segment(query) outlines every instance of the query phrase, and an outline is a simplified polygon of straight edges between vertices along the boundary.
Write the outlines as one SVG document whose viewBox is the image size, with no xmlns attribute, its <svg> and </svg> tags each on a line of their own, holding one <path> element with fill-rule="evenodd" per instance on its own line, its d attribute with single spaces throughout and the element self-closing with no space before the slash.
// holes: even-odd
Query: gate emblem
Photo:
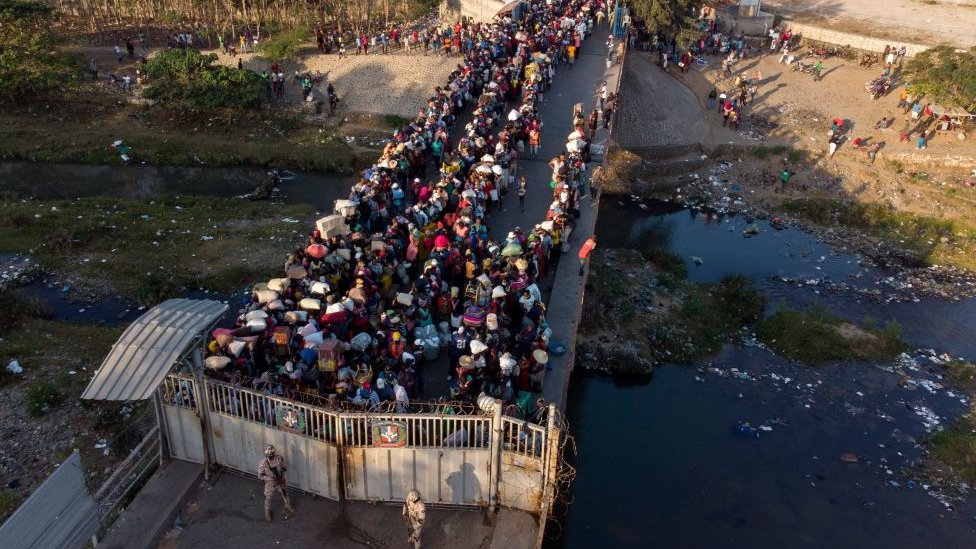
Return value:
<svg viewBox="0 0 976 549">
<path fill-rule="evenodd" d="M 386 448 L 397 448 L 406 446 L 408 442 L 408 433 L 406 424 L 402 422 L 388 421 L 373 422 L 372 429 L 372 442 L 375 447 Z"/>
</svg>

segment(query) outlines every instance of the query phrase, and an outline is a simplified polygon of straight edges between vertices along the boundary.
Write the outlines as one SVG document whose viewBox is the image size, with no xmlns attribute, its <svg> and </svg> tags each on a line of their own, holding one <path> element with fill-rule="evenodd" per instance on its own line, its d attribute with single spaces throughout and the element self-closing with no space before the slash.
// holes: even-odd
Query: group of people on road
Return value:
<svg viewBox="0 0 976 549">
<path fill-rule="evenodd" d="M 446 352 L 443 374 L 449 379 L 450 399 L 479 405 L 481 398 L 500 399 L 510 415 L 544 417 L 545 403 L 532 395 L 541 391 L 551 355 L 565 352 L 565 345 L 553 340 L 540 283 L 567 252 L 581 198 L 585 195 L 585 174 L 592 131 L 580 113 L 574 113 L 574 129 L 565 152 L 550 159 L 552 200 L 544 220 L 528 228 L 515 227 L 502 238 L 487 229 L 488 213 L 499 206 L 514 185 L 522 203 L 529 184 L 517 176 L 518 160 L 529 148 L 530 136 L 543 128 L 538 104 L 552 82 L 562 49 L 574 42 L 575 24 L 606 8 L 602 0 L 528 1 L 520 19 L 505 16 L 490 23 L 461 22 L 453 28 L 463 36 L 478 37 L 479 47 L 464 54 L 444 85 L 436 87 L 413 121 L 397 130 L 376 162 L 363 172 L 346 200 L 336 202 L 336 215 L 323 218 L 286 260 L 282 277 L 257 284 L 245 298 L 233 327 L 214 330 L 204 359 L 208 375 L 231 386 L 244 387 L 300 401 L 325 399 L 338 407 L 413 411 L 416 399 L 425 398 L 420 372 Z M 411 491 L 404 511 L 417 547 L 423 519 L 421 496 Z M 279 485 L 273 448 L 269 448 L 262 478 L 266 483 L 266 518 L 270 519 L 270 497 Z M 580 253 L 581 270 L 596 244 L 591 238 Z M 245 402 L 224 403 L 221 408 L 244 412 Z"/>
<path fill-rule="evenodd" d="M 215 330 L 208 347 L 208 374 L 227 383 L 297 400 L 330 401 L 336 406 L 374 409 L 382 404 L 392 410 L 411 411 L 416 400 L 425 398 L 420 372 L 446 352 L 444 376 L 450 379 L 449 399 L 475 403 L 480 395 L 502 399 L 512 413 L 528 417 L 534 412 L 532 392 L 541 391 L 551 354 L 565 352 L 564 346 L 552 340 L 540 283 L 566 252 L 584 190 L 585 162 L 592 133 L 585 123 L 578 124 L 570 151 L 551 160 L 553 198 L 544 221 L 497 235 L 488 231 L 488 213 L 500 206 L 514 186 L 522 202 L 530 183 L 515 177 L 519 158 L 530 148 L 530 136 L 543 128 L 538 108 L 559 63 L 559 51 L 574 40 L 564 21 L 584 20 L 604 6 L 602 0 L 529 1 L 521 19 L 501 18 L 492 23 L 459 22 L 460 35 L 477 37 L 483 46 L 464 54 L 445 85 L 437 86 L 413 122 L 397 130 L 377 160 L 352 188 L 347 200 L 337 203 L 338 216 L 326 218 L 286 260 L 283 276 L 255 286 L 244 302 L 234 327 Z"/>
</svg>

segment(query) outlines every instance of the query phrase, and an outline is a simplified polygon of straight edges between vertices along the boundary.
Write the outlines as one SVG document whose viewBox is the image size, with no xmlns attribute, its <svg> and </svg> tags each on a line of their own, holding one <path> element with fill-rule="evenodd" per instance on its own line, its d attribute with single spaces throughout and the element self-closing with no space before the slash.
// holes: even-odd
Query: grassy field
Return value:
<svg viewBox="0 0 976 549">
<path fill-rule="evenodd" d="M 338 131 L 320 125 L 304 123 L 300 113 L 288 110 L 273 111 L 267 110 L 237 113 L 232 116 L 183 114 L 167 112 L 161 109 L 129 104 L 124 96 L 116 97 L 82 89 L 76 101 L 37 104 L 27 107 L 6 109 L 0 113 L 0 158 L 53 162 L 74 162 L 90 164 L 121 164 L 120 155 L 110 145 L 121 138 L 132 150 L 133 159 L 156 165 L 258 165 L 346 173 L 354 169 L 358 159 Z"/>
<path fill-rule="evenodd" d="M 155 200 L 125 200 L 104 198 L 40 201 L 0 201 L 0 252 L 27 254 L 35 258 L 43 268 L 99 283 L 107 291 L 134 298 L 147 305 L 181 292 L 184 287 L 227 292 L 242 284 L 264 280 L 279 274 L 287 254 L 299 242 L 312 220 L 315 209 L 306 205 L 286 205 L 233 198 L 187 196 L 183 197 L 162 197 Z"/>
</svg>

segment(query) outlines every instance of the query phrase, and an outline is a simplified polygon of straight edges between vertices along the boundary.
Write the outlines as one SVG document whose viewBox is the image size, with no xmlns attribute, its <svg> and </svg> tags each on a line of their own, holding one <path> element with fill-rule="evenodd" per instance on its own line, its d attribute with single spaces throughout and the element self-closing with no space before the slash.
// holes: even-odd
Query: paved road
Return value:
<svg viewBox="0 0 976 549">
<path fill-rule="evenodd" d="M 494 210 L 488 214 L 489 231 L 493 238 L 501 240 L 516 226 L 528 231 L 544 220 L 552 200 L 552 191 L 548 185 L 552 175 L 547 161 L 565 150 L 566 136 L 573 131 L 572 110 L 575 103 L 583 103 L 585 113 L 596 104 L 595 90 L 602 80 L 606 79 L 605 50 L 598 38 L 592 38 L 583 43 L 582 52 L 571 71 L 566 65 L 558 67 L 553 86 L 544 96 L 545 102 L 539 107 L 544 123 L 539 157 L 533 159 L 521 158 L 517 176 L 526 176 L 528 186 L 524 212 L 520 209 L 514 188 L 502 202 L 502 211 Z M 590 198 L 586 196 L 582 203 L 583 214 L 571 239 L 574 248 L 565 254 L 556 275 L 551 275 L 539 285 L 545 294 L 551 293 L 548 319 L 554 333 L 553 339 L 567 343 L 575 338 L 575 318 L 581 298 L 578 294 L 582 280 L 578 277 L 576 253 L 580 245 L 591 232 L 595 221 L 596 209 Z M 443 352 L 441 360 L 426 365 L 422 373 L 425 396 L 432 397 L 447 394 L 446 363 Z M 567 357 L 553 357 L 551 364 L 554 369 L 547 374 L 545 397 L 562 405 L 562 394 L 568 378 L 565 374 Z M 607 139 L 607 130 L 599 129 L 594 142 L 599 143 Z M 557 283 L 565 273 L 571 274 L 562 285 Z M 620 67 L 615 65 L 612 71 L 617 72 Z M 611 78 L 611 87 L 616 83 Z"/>
</svg>

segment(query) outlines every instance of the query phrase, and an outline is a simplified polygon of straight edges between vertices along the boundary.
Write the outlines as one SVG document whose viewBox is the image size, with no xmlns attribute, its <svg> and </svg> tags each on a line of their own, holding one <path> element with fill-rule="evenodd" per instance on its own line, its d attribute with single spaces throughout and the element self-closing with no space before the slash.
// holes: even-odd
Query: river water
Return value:
<svg viewBox="0 0 976 549">
<path fill-rule="evenodd" d="M 575 372 L 570 386 L 568 418 L 578 444 L 573 503 L 560 521 L 562 536 L 546 545 L 551 548 L 632 547 L 972 547 L 976 524 L 971 502 L 940 499 L 940 494 L 909 474 L 908 468 L 923 456 L 919 440 L 966 411 L 968 400 L 952 388 L 937 386 L 939 367 L 918 352 L 889 364 L 842 364 L 816 368 L 793 364 L 753 344 L 726 347 L 720 355 L 696 365 L 663 365 L 650 378 L 621 380 L 583 371 Z M 759 220 L 760 235 L 744 239 L 745 220 L 738 217 L 717 217 L 667 204 L 640 204 L 611 198 L 602 204 L 597 231 L 601 246 L 646 249 L 664 245 L 686 259 L 691 280 L 710 282 L 726 274 L 746 274 L 770 298 L 771 308 L 782 302 L 794 308 L 821 302 L 834 313 L 859 322 L 868 314 L 881 321 L 897 319 L 909 344 L 956 356 L 976 357 L 976 299 L 951 302 L 911 298 L 911 292 L 888 282 L 893 273 L 861 265 L 856 257 L 835 252 L 813 236 L 797 230 L 776 230 Z M 738 421 L 764 427 L 757 439 L 735 430 Z M 840 455 L 857 454 L 858 463 L 846 463 Z"/>
</svg>

